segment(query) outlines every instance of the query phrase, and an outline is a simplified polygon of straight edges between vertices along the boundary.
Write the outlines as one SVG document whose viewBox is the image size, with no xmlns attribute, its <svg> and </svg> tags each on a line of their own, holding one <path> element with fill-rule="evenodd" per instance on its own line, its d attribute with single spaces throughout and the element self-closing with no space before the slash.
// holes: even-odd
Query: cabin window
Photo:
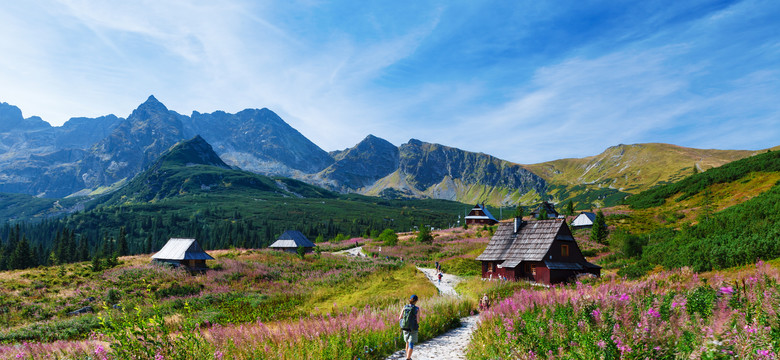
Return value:
<svg viewBox="0 0 780 360">
<path fill-rule="evenodd" d="M 488 265 L 488 271 L 490 272 L 494 271 L 494 264 L 491 262 L 489 262 Z"/>
<path fill-rule="evenodd" d="M 567 245 L 561 245 L 561 256 L 566 257 L 570 256 L 569 255 L 569 246 Z"/>
<path fill-rule="evenodd" d="M 526 263 L 526 273 L 530 274 L 533 276 L 537 275 L 536 274 L 536 268 L 535 264 L 532 264 Z"/>
</svg>

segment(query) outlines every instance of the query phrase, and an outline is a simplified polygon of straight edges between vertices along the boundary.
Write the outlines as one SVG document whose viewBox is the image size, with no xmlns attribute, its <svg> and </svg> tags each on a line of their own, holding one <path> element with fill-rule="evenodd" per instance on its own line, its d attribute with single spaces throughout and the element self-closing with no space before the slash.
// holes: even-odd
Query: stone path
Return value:
<svg viewBox="0 0 780 360">
<path fill-rule="evenodd" d="M 471 335 L 478 323 L 479 319 L 478 315 L 461 318 L 461 327 L 452 330 L 420 344 L 416 345 L 412 357 L 414 360 L 465 359 L 465 350 L 471 339 Z M 441 284 L 439 284 L 435 269 L 417 268 L 421 271 L 433 282 L 444 296 L 450 296 L 461 297 L 454 289 L 454 286 L 463 279 L 460 277 L 448 274 L 444 274 Z M 404 350 L 400 350 L 385 359 L 390 360 L 405 359 L 405 354 Z"/>
<path fill-rule="evenodd" d="M 356 247 L 346 250 L 344 250 L 336 252 L 336 254 L 342 254 L 359 257 L 367 257 L 365 256 L 367 255 L 362 252 L 362 246 L 358 247 Z"/>
</svg>

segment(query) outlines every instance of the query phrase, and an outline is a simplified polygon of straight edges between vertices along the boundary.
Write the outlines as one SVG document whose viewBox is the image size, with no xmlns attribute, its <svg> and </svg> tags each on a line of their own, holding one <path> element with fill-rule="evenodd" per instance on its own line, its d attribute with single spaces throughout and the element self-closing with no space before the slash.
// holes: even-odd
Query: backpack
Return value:
<svg viewBox="0 0 780 360">
<path fill-rule="evenodd" d="M 403 308 L 403 314 L 400 321 L 400 328 L 403 330 L 417 330 L 417 316 L 416 318 L 417 311 L 417 307 L 413 305 L 409 304 Z"/>
</svg>

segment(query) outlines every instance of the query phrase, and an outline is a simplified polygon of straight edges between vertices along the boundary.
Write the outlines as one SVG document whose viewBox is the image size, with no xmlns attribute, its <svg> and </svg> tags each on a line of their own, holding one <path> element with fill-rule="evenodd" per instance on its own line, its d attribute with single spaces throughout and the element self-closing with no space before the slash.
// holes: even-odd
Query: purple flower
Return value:
<svg viewBox="0 0 780 360">
<path fill-rule="evenodd" d="M 591 313 L 591 315 L 594 317 L 592 318 L 598 319 L 600 318 L 601 312 L 599 309 L 594 309 Z"/>
<path fill-rule="evenodd" d="M 725 295 L 729 295 L 734 293 L 734 291 L 732 287 L 730 286 L 720 287 L 720 293 Z"/>
<path fill-rule="evenodd" d="M 604 349 L 606 347 L 606 343 L 602 340 L 600 340 L 597 342 L 597 346 L 602 349 Z"/>
</svg>

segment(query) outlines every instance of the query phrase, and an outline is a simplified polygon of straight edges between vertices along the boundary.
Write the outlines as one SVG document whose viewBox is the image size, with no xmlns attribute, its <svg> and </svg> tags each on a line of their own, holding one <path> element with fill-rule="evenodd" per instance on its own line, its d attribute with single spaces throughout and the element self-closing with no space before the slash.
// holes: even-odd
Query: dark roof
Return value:
<svg viewBox="0 0 780 360">
<path fill-rule="evenodd" d="M 472 209 L 469 214 L 464 218 L 467 219 L 486 219 L 498 222 L 495 218 L 488 210 L 484 205 L 480 204 L 476 204 Z M 478 210 L 479 210 L 483 211 L 485 215 L 484 216 L 480 215 L 472 215 L 470 214 L 474 212 Z"/>
<path fill-rule="evenodd" d="M 545 261 L 545 256 L 555 240 L 571 242 L 575 241 L 563 219 L 552 219 L 527 222 L 523 222 L 518 231 L 514 232 L 515 222 L 504 222 L 500 224 L 483 253 L 478 256 L 475 260 L 484 261 L 502 261 L 501 266 L 507 268 L 514 268 L 524 261 L 544 261 L 550 269 L 562 269 L 581 270 L 585 268 L 599 268 L 598 266 L 587 262 L 583 258 L 579 261 L 569 263 L 553 262 Z"/>
<path fill-rule="evenodd" d="M 214 258 L 209 255 L 201 248 L 196 239 L 182 238 L 170 238 L 160 251 L 153 255 L 151 259 L 164 260 L 213 260 Z"/>
<path fill-rule="evenodd" d="M 563 233 L 559 230 L 565 224 L 563 219 L 533 221 L 523 224 L 517 233 L 514 232 L 514 222 L 501 223 L 491 239 L 485 250 L 477 259 L 486 261 L 507 260 L 503 267 L 514 267 L 522 261 L 541 261 L 555 239 L 560 240 L 575 241 L 568 232 Z"/>
<path fill-rule="evenodd" d="M 531 216 L 537 217 L 540 212 L 543 206 L 545 210 L 549 218 L 550 217 L 557 217 L 559 214 L 555 209 L 553 204 L 549 202 L 545 201 L 544 201 L 535 209 L 531 212 Z"/>
<path fill-rule="evenodd" d="M 315 244 L 306 238 L 301 232 L 293 230 L 288 230 L 283 233 L 273 244 L 268 247 L 273 248 L 285 248 L 310 247 L 315 247 Z"/>
</svg>

